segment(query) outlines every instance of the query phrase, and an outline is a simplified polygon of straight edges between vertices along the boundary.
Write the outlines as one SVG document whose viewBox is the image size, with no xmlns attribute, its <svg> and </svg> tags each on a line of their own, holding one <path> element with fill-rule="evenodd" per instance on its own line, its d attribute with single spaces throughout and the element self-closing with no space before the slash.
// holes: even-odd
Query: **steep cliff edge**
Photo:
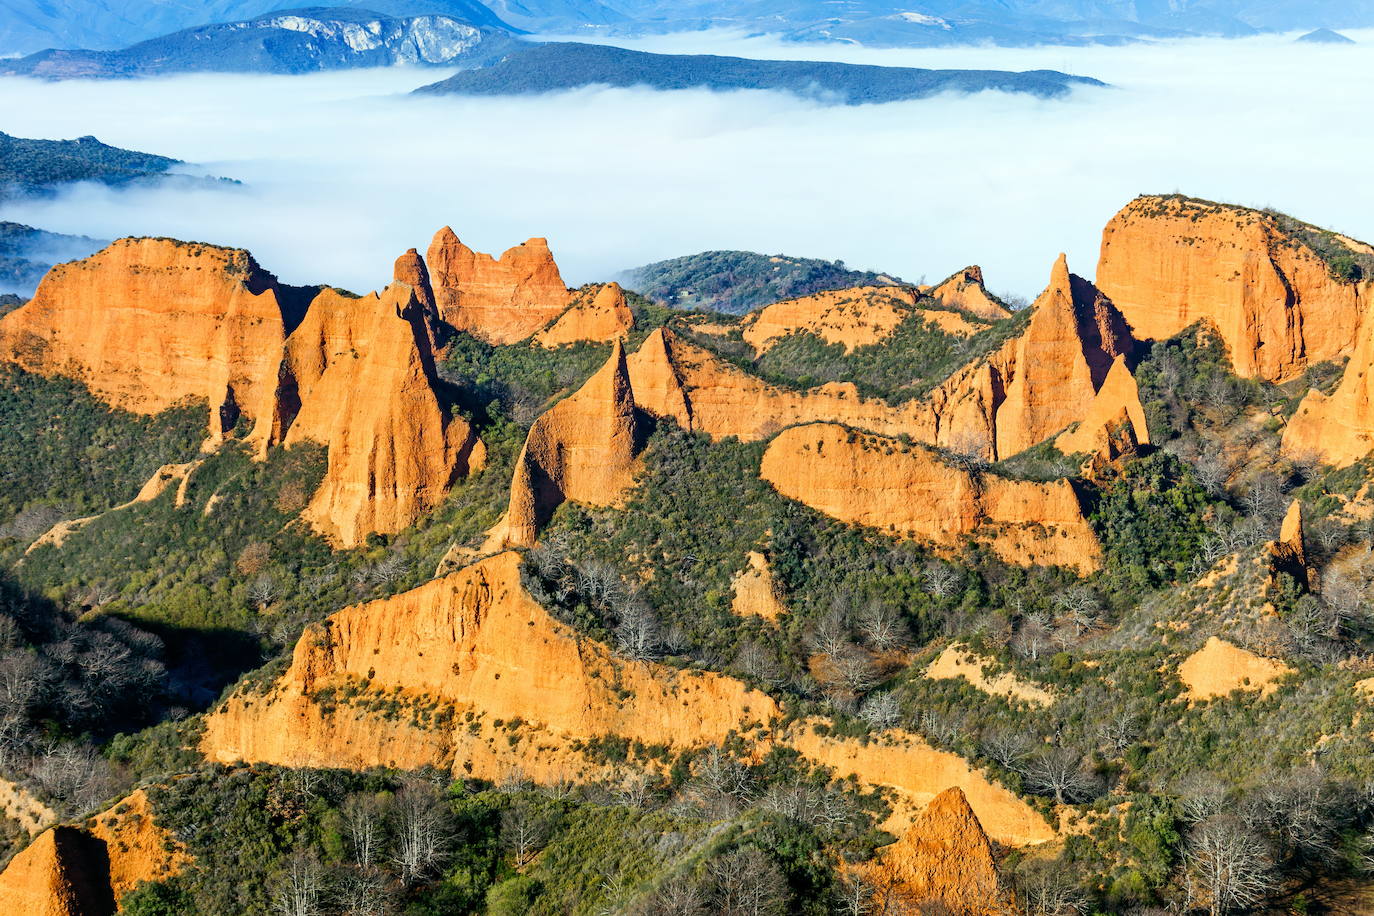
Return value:
<svg viewBox="0 0 1374 916">
<path fill-rule="evenodd" d="M 625 339 L 634 326 L 634 316 L 627 304 L 623 289 L 616 283 L 607 283 L 579 291 L 569 308 L 535 336 L 535 343 L 550 348 L 581 342 L 608 342 Z"/>
<path fill-rule="evenodd" d="M 1208 320 L 1220 331 L 1238 375 L 1282 382 L 1300 375 L 1309 365 L 1345 355 L 1354 347 L 1357 325 L 1374 289 L 1374 283 L 1336 280 L 1331 265 L 1303 239 L 1318 239 L 1335 250 L 1355 251 L 1358 243 L 1265 211 L 1178 197 L 1142 196 L 1126 206 L 1104 228 L 1096 284 L 1121 309 L 1137 338 L 1167 339 L 1200 320 Z"/>
<path fill-rule="evenodd" d="M 928 447 L 852 430 L 838 424 L 820 423 L 786 429 L 770 443 L 761 463 L 761 476 L 783 494 L 844 522 L 876 528 L 898 536 L 917 538 L 953 548 L 969 538 L 984 542 L 1009 563 L 1069 566 L 1085 574 L 1100 567 L 1101 547 L 1086 520 L 1074 489 L 1066 480 L 1045 484 L 1010 480 L 988 474 L 975 474 L 951 465 Z"/>
<path fill-rule="evenodd" d="M 1113 443 L 1118 441 L 1118 431 L 1129 427 L 1129 441 L 1135 445 L 1148 445 L 1150 441 L 1148 426 L 1135 380 L 1126 366 L 1124 357 L 1117 357 L 1077 427 L 1060 435 L 1055 441 L 1056 447 L 1065 454 L 1084 453 L 1105 456 L 1107 460 L 1115 459 Z"/>
<path fill-rule="evenodd" d="M 209 433 L 215 442 L 244 415 L 252 422 L 271 415 L 282 345 L 294 319 L 282 305 L 282 288 L 245 251 L 168 239 L 121 239 L 91 257 L 52 268 L 30 303 L 0 319 L 0 358 L 44 376 L 61 375 L 81 381 L 95 396 L 110 405 L 140 414 L 157 413 L 187 399 L 205 399 L 210 405 Z"/>
<path fill-rule="evenodd" d="M 533 546 L 540 530 L 560 503 L 571 500 L 597 506 L 614 505 L 633 483 L 635 460 L 642 443 L 623 345 L 617 339 L 608 362 L 577 391 L 534 421 L 516 464 L 507 513 L 490 537 L 489 547 Z"/>
<path fill-rule="evenodd" d="M 494 344 L 508 344 L 526 339 L 562 313 L 571 302 L 571 295 L 564 284 L 545 239 L 533 238 L 504 252 L 499 259 L 474 251 L 461 242 L 451 228 L 445 227 L 434 236 L 425 259 L 427 263 L 439 316 L 450 325 Z"/>
<path fill-rule="evenodd" d="M 1284 431 L 1281 445 L 1284 453 L 1300 459 L 1315 458 L 1329 465 L 1344 467 L 1359 461 L 1374 450 L 1374 298 L 1369 310 L 1365 312 L 1356 347 L 1335 390 L 1329 396 L 1316 389 L 1308 391 Z"/>
<path fill-rule="evenodd" d="M 932 909 L 951 916 L 1003 916 L 1015 911 L 1013 896 L 1002 880 L 989 839 L 963 792 L 955 786 L 939 794 L 915 819 L 900 839 L 881 851 L 878 859 L 866 868 L 887 907 L 895 910 L 909 908 L 918 913 Z"/>
<path fill-rule="evenodd" d="M 372 532 L 396 533 L 443 500 L 453 480 L 481 467 L 486 453 L 469 424 L 439 401 L 424 307 L 414 288 L 397 282 L 382 293 L 353 298 L 327 288 L 311 305 L 304 320 L 287 341 L 280 402 L 300 405 L 285 433 L 286 445 L 310 439 L 328 447 L 328 471 L 303 515 L 315 529 L 343 546 L 357 546 Z"/>
<path fill-rule="evenodd" d="M 623 660 L 555 620 L 526 593 L 520 582 L 520 555 L 508 551 L 401 595 L 345 609 L 307 631 L 296 647 L 291 666 L 264 697 L 242 690 L 208 718 L 202 749 L 213 760 L 352 767 L 436 765 L 483 778 L 500 778 L 516 766 L 535 779 L 554 779 L 594 767 L 574 751 L 583 742 L 608 735 L 682 748 L 720 740 L 728 731 L 771 720 L 779 713 L 773 700 L 727 677 Z M 420 722 L 409 714 L 386 716 L 370 702 L 376 698 L 448 708 L 449 713 Z M 492 720 L 525 722 L 524 731 L 493 740 Z"/>
</svg>

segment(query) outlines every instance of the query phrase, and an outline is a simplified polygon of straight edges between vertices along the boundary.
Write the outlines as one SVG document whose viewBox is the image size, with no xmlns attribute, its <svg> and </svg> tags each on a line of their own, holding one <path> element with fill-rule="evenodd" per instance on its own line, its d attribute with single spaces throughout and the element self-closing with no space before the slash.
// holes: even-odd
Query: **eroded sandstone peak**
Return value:
<svg viewBox="0 0 1374 916">
<path fill-rule="evenodd" d="M 393 279 L 412 288 L 418 301 L 424 309 L 427 317 L 434 319 L 439 317 L 436 303 L 427 267 L 423 259 L 414 247 L 396 259 L 393 269 Z"/>
<path fill-rule="evenodd" d="M 818 423 L 786 429 L 770 443 L 761 463 L 761 476 L 783 494 L 842 521 L 873 528 L 897 536 L 924 540 L 952 548 L 970 540 L 984 542 L 1009 563 L 1063 565 L 1087 574 L 1100 567 L 1101 550 L 1071 483 L 1064 480 L 1046 484 L 1012 480 L 956 467 L 930 448 L 853 430 L 834 423 Z"/>
<path fill-rule="evenodd" d="M 1055 442 L 1057 448 L 1066 454 L 1089 453 L 1099 460 L 1112 461 L 1139 445 L 1148 445 L 1150 441 L 1148 427 L 1136 382 L 1127 366 L 1124 355 L 1116 357 L 1103 383 L 1094 396 L 1077 427 L 1060 435 Z"/>
<path fill-rule="evenodd" d="M 981 268 L 975 264 L 956 273 L 930 290 L 931 297 L 944 303 L 990 321 L 997 321 L 1011 316 L 1011 312 L 987 291 Z"/>
<path fill-rule="evenodd" d="M 1138 339 L 1165 339 L 1204 319 L 1215 326 L 1228 348 L 1236 373 L 1282 383 L 1301 374 L 1308 366 L 1349 353 L 1354 348 L 1356 329 L 1374 283 L 1337 280 L 1330 266 L 1302 237 L 1314 233 L 1338 249 L 1359 244 L 1265 211 L 1180 197 L 1142 196 L 1126 206 L 1104 228 L 1096 284 L 1122 311 Z"/>
<path fill-rule="evenodd" d="M 381 293 L 354 298 L 330 289 L 322 292 L 287 343 L 281 400 L 299 405 L 284 436 L 287 445 L 310 439 L 328 447 L 327 474 L 303 514 L 313 527 L 335 542 L 350 547 L 363 542 L 369 533 L 396 533 L 440 503 L 455 478 L 481 468 L 486 452 L 469 424 L 440 401 L 424 311 L 414 288 L 397 282 Z"/>
<path fill-rule="evenodd" d="M 88 258 L 52 268 L 30 302 L 0 320 L 0 358 L 43 376 L 63 375 L 81 381 L 97 398 L 112 406 L 140 414 L 154 414 L 188 399 L 204 399 L 210 404 L 209 430 L 214 443 L 245 417 L 244 429 L 271 412 L 282 344 L 296 317 L 283 308 L 280 285 L 243 250 L 164 239 L 132 238 L 119 240 Z"/>
<path fill-rule="evenodd" d="M 507 514 L 491 537 L 497 546 L 533 546 L 539 532 L 557 506 L 568 499 L 595 506 L 615 505 L 632 484 L 641 438 L 623 344 L 616 339 L 610 359 L 577 391 L 534 421 L 516 464 Z"/>
<path fill-rule="evenodd" d="M 601 343 L 625 339 L 634 326 L 634 316 L 627 304 L 624 292 L 618 283 L 610 282 L 579 291 L 566 311 L 536 335 L 535 343 L 550 348 L 581 342 Z"/>
<path fill-rule="evenodd" d="M 870 866 L 887 904 L 894 909 L 905 905 L 920 913 L 932 908 L 952 916 L 1002 916 L 1013 912 L 1013 896 L 1003 882 L 993 854 L 991 842 L 961 789 L 953 786 L 936 796 L 897 842 L 882 850 L 876 863 Z"/>
<path fill-rule="evenodd" d="M 1284 453 L 1300 460 L 1314 459 L 1338 467 L 1345 467 L 1358 461 L 1374 450 L 1374 298 L 1358 332 L 1358 343 L 1335 390 L 1329 396 L 1314 388 L 1308 392 L 1284 430 L 1282 444 Z"/>
<path fill-rule="evenodd" d="M 1053 269 L 1049 286 L 1035 301 L 1026 331 L 999 354 L 1005 398 L 996 408 L 996 458 L 1011 457 L 1084 417 L 1117 357 L 1129 354 L 1133 342 L 1118 311 L 1093 285 L 1069 272 L 1066 257 L 1061 254 Z"/>
<path fill-rule="evenodd" d="M 564 283 L 545 239 L 533 238 L 504 252 L 499 259 L 474 251 L 460 241 L 450 227 L 444 227 L 434 236 L 426 257 L 439 315 L 449 324 L 491 343 L 507 344 L 526 339 L 563 312 L 572 300 Z"/>
<path fill-rule="evenodd" d="M 118 899 L 144 881 L 164 880 L 181 870 L 188 859 L 182 846 L 156 823 L 146 793 L 139 789 L 109 809 L 93 817 L 87 827 L 61 825 L 47 829 L 10 861 L 0 876 L 0 913 L 46 916 L 106 916 L 115 912 Z"/>
</svg>

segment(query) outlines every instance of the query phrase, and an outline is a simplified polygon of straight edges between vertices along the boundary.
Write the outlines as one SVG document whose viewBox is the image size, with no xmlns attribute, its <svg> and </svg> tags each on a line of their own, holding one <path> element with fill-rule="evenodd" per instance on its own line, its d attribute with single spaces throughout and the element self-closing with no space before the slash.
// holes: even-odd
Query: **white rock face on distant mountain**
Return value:
<svg viewBox="0 0 1374 916">
<path fill-rule="evenodd" d="M 272 28 L 301 33 L 324 41 L 341 42 L 357 52 L 389 50 L 399 63 L 445 64 L 456 59 L 475 48 L 483 39 L 483 32 L 473 25 L 443 16 L 424 16 L 407 19 L 382 19 L 365 22 L 350 22 L 289 14 L 233 24 L 234 29 L 265 29 Z"/>
</svg>

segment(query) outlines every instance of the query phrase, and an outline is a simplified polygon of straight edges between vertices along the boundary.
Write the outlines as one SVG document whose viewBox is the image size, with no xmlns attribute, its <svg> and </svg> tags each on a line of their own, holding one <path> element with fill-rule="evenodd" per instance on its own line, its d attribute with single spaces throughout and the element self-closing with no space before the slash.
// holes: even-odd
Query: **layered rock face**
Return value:
<svg viewBox="0 0 1374 916">
<path fill-rule="evenodd" d="M 952 916 L 1001 916 L 1015 912 L 1013 895 L 1003 883 L 989 839 L 963 792 L 955 786 L 939 794 L 915 819 L 902 838 L 882 851 L 877 862 L 869 868 L 889 908 L 905 907 L 921 913 L 931 909 Z"/>
<path fill-rule="evenodd" d="M 297 413 L 281 417 L 289 423 L 284 439 L 288 445 L 308 439 L 328 446 L 328 471 L 303 515 L 314 528 L 343 546 L 356 546 L 372 532 L 396 533 L 442 501 L 454 479 L 481 467 L 486 451 L 467 422 L 441 404 L 435 392 L 436 378 L 423 306 L 413 287 L 396 283 L 380 295 L 351 298 L 331 289 L 322 292 L 287 342 L 280 402 L 300 405 Z"/>
<path fill-rule="evenodd" d="M 972 265 L 958 272 L 930 290 L 930 295 L 936 300 L 989 321 L 996 321 L 1012 316 L 1008 309 L 988 293 L 980 266 Z"/>
<path fill-rule="evenodd" d="M 118 899 L 144 881 L 164 880 L 180 871 L 189 860 L 180 844 L 156 823 L 147 795 L 140 789 L 92 819 L 90 829 L 59 825 L 42 833 L 0 873 L 0 912 L 49 916 L 104 916 L 115 912 Z"/>
<path fill-rule="evenodd" d="M 122 239 L 87 259 L 57 266 L 45 278 L 31 302 L 0 320 L 0 357 L 43 376 L 63 375 L 80 381 L 106 404 L 140 414 L 155 414 L 187 399 L 206 399 L 210 405 L 210 433 L 214 442 L 243 415 L 255 421 L 271 413 L 283 341 L 291 328 L 275 278 L 263 271 L 246 251 L 160 239 Z"/>
<path fill-rule="evenodd" d="M 498 259 L 472 250 L 462 243 L 450 228 L 445 227 L 434 236 L 426 257 L 439 315 L 449 324 L 493 344 L 507 344 L 525 340 L 562 313 L 571 302 L 571 295 L 564 284 L 545 239 L 535 238 L 508 250 Z"/>
<path fill-rule="evenodd" d="M 779 710 L 771 699 L 730 678 L 617 659 L 606 648 L 553 619 L 522 589 L 519 555 L 508 551 L 401 595 L 345 609 L 307 631 L 296 647 L 291 666 L 264 697 L 242 690 L 208 718 L 202 749 L 213 760 L 352 767 L 436 765 L 482 778 L 502 778 L 511 767 L 522 767 L 531 778 L 553 779 L 589 764 L 570 751 L 573 743 L 611 734 L 648 743 L 684 747 L 717 741 L 730 730 L 773 719 Z M 388 717 L 365 708 L 365 701 L 384 695 L 429 708 L 436 701 L 452 713 L 422 722 L 408 714 Z M 489 742 L 490 721 L 524 721 L 528 733 Z M 341 698 L 360 688 L 356 704 Z M 459 713 L 474 713 L 475 730 Z"/>
<path fill-rule="evenodd" d="M 790 428 L 771 441 L 762 461 L 760 475 L 782 493 L 839 520 L 952 547 L 967 539 L 983 541 L 1009 563 L 1069 566 L 1087 574 L 1101 566 L 1101 547 L 1086 520 L 1077 495 L 1068 480 L 1047 484 L 1015 481 L 990 475 L 977 475 L 951 465 L 929 448 L 852 430 L 838 424 L 822 423 Z"/>
<path fill-rule="evenodd" d="M 1369 302 L 1374 283 L 1353 284 L 1335 280 L 1326 262 L 1281 226 L 1276 216 L 1256 210 L 1177 197 L 1139 197 L 1115 216 L 1104 230 L 1096 284 L 1120 308 L 1137 338 L 1167 339 L 1201 319 L 1212 322 L 1223 337 L 1238 375 L 1282 382 L 1300 375 L 1310 365 L 1350 353 L 1362 312 Z M 1331 234 L 1333 245 L 1355 245 Z"/>
<path fill-rule="evenodd" d="M 595 506 L 615 505 L 632 484 L 636 458 L 641 444 L 632 389 L 623 347 L 617 339 L 608 362 L 578 390 L 536 420 L 517 459 L 507 514 L 492 536 L 492 546 L 531 546 L 556 507 L 567 499 Z"/>
<path fill-rule="evenodd" d="M 778 589 L 766 557 L 758 551 L 750 551 L 746 557 L 746 565 L 733 579 L 732 612 L 739 616 L 757 616 L 769 621 L 776 620 L 786 612 L 786 608 L 778 596 Z"/>
<path fill-rule="evenodd" d="M 1286 454 L 1303 459 L 1313 457 L 1327 464 L 1342 468 L 1360 460 L 1374 450 L 1374 305 L 1370 305 L 1358 334 L 1358 343 L 1334 392 L 1329 396 L 1314 388 L 1308 392 L 1282 434 L 1282 448 Z"/>
<path fill-rule="evenodd" d="M 627 304 L 623 290 L 617 283 L 611 282 L 580 291 L 569 308 L 535 336 L 535 343 L 550 348 L 582 342 L 607 342 L 625 339 L 634 326 L 634 316 Z"/>
</svg>

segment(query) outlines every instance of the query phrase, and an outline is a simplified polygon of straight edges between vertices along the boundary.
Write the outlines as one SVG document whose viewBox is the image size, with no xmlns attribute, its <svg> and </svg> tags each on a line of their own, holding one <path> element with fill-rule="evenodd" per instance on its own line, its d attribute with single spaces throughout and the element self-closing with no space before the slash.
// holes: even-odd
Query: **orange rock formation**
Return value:
<svg viewBox="0 0 1374 916">
<path fill-rule="evenodd" d="M 1283 432 L 1282 447 L 1284 452 L 1298 458 L 1313 457 L 1327 464 L 1343 468 L 1374 452 L 1374 296 L 1370 296 L 1371 305 L 1358 332 L 1358 343 L 1334 392 L 1329 396 L 1314 388 L 1308 392 Z"/>
<path fill-rule="evenodd" d="M 1348 354 L 1353 347 L 1360 316 L 1374 286 L 1370 281 L 1360 285 L 1335 280 L 1326 262 L 1281 226 L 1275 215 L 1245 208 L 1175 197 L 1144 196 L 1136 199 L 1113 218 L 1104 230 L 1096 283 L 1123 313 L 1138 338 L 1168 339 L 1199 320 L 1209 320 L 1220 331 L 1238 375 L 1282 382 L 1300 375 L 1309 365 Z M 1347 244 L 1333 234 L 1333 243 Z"/>
<path fill-rule="evenodd" d="M 1107 460 L 1113 460 L 1119 455 L 1113 453 L 1121 431 L 1129 428 L 1129 440 L 1134 445 L 1146 445 L 1150 442 L 1147 423 L 1136 383 L 1125 363 L 1124 357 L 1118 356 L 1076 428 L 1060 435 L 1055 442 L 1057 448 L 1066 454 L 1081 453 L 1106 454 Z"/>
<path fill-rule="evenodd" d="M 117 901 L 141 882 L 168 878 L 181 870 L 188 860 L 181 846 L 156 824 L 145 792 L 138 790 L 110 809 L 94 817 L 87 828 L 60 825 L 43 832 L 0 873 L 0 913 L 51 916 L 104 916 L 115 912 Z"/>
<path fill-rule="evenodd" d="M 616 283 L 612 282 L 581 291 L 567 310 L 535 336 L 535 343 L 548 348 L 581 342 L 607 342 L 625 339 L 634 325 L 634 316 L 627 305 L 623 289 Z"/>
<path fill-rule="evenodd" d="M 533 238 L 507 251 L 498 259 L 472 250 L 458 240 L 452 229 L 445 227 L 434 236 L 426 257 L 439 315 L 450 325 L 494 344 L 507 344 L 526 339 L 563 312 L 572 300 L 544 238 Z"/>
<path fill-rule="evenodd" d="M 531 778 L 555 779 L 564 774 L 572 744 L 612 734 L 650 744 L 687 747 L 720 740 L 729 730 L 773 719 L 779 710 L 771 699 L 727 677 L 623 660 L 550 617 L 521 587 L 519 555 L 508 551 L 398 596 L 347 608 L 308 630 L 296 647 L 291 666 L 264 697 L 243 689 L 208 718 L 202 749 L 212 760 L 351 767 L 436 765 L 483 778 L 500 778 L 517 765 Z M 366 707 L 373 698 L 389 699 L 404 709 L 440 705 L 451 712 L 422 721 L 412 713 L 388 717 Z M 489 743 L 490 729 L 469 728 L 468 712 L 487 727 L 495 719 L 524 722 L 527 741 L 508 741 L 505 732 Z"/>
<path fill-rule="evenodd" d="M 894 790 L 897 812 L 884 826 L 892 832 L 904 832 L 919 816 L 918 812 L 941 793 L 954 786 L 961 790 L 988 835 L 1004 844 L 1020 846 L 1040 844 L 1055 839 L 1055 830 L 1031 807 L 1004 787 L 992 782 L 957 755 L 934 748 L 917 735 L 898 730 L 887 730 L 880 740 L 859 741 L 820 735 L 804 721 L 784 742 L 808 759 L 832 769 L 839 778 L 853 776 L 868 784 L 886 786 Z"/>
<path fill-rule="evenodd" d="M 937 795 L 897 842 L 883 849 L 877 862 L 868 867 L 887 908 L 924 912 L 931 909 L 952 916 L 1008 916 L 1015 912 L 1013 896 L 1003 883 L 993 855 L 992 844 L 962 791 L 955 786 Z"/>
<path fill-rule="evenodd" d="M 746 558 L 746 565 L 733 579 L 732 611 L 738 616 L 757 616 L 769 620 L 775 620 L 787 611 L 778 596 L 778 589 L 765 556 L 757 551 L 750 551 Z"/>
<path fill-rule="evenodd" d="M 972 322 L 959 312 L 923 307 L 921 296 L 912 288 L 896 286 L 864 286 L 845 289 L 824 291 L 809 296 L 778 302 L 748 314 L 741 323 L 743 339 L 761 354 L 791 333 L 810 332 L 828 343 L 842 345 L 848 353 L 858 347 L 876 345 L 889 338 L 902 322 L 913 316 L 919 316 L 928 323 L 958 336 L 969 336 L 988 326 L 986 322 Z"/>
<path fill-rule="evenodd" d="M 1100 566 L 1101 549 L 1084 516 L 1076 493 L 1067 481 L 1043 484 L 975 474 L 949 464 L 930 448 L 848 429 L 837 424 L 822 423 L 789 428 L 774 439 L 763 456 L 760 475 L 783 494 L 843 521 L 952 547 L 969 538 L 984 541 L 1009 563 L 1069 566 L 1087 574 Z"/>
<path fill-rule="evenodd" d="M 62 375 L 79 380 L 105 403 L 140 414 L 155 414 L 187 399 L 206 399 L 210 405 L 210 433 L 214 442 L 244 414 L 253 421 L 271 413 L 283 340 L 290 328 L 275 278 L 263 271 L 246 251 L 160 239 L 122 239 L 86 259 L 56 266 L 47 274 L 31 302 L 0 320 L 0 357 L 44 376 Z"/>
<path fill-rule="evenodd" d="M 304 514 L 316 530 L 345 546 L 355 546 L 373 532 L 395 533 L 441 502 L 455 478 L 481 467 L 486 451 L 467 422 L 441 404 L 435 392 L 436 374 L 422 305 L 413 287 L 397 283 L 380 295 L 353 298 L 332 290 L 323 290 L 287 343 L 280 403 L 299 406 L 298 412 L 279 414 L 282 423 L 290 423 L 284 437 L 287 445 L 310 439 L 328 446 L 328 472 Z"/>
<path fill-rule="evenodd" d="M 980 266 L 972 265 L 958 272 L 930 290 L 931 297 L 946 304 L 990 321 L 996 321 L 1009 317 L 1011 312 L 987 292 Z"/>
<path fill-rule="evenodd" d="M 576 392 L 539 417 L 532 426 L 516 464 L 507 513 L 491 537 L 492 547 L 533 546 L 540 530 L 560 503 L 571 500 L 597 506 L 616 504 L 634 481 L 635 459 L 641 444 L 632 392 L 622 343 L 616 340 L 610 360 Z"/>
<path fill-rule="evenodd" d="M 1178 666 L 1178 675 L 1187 688 L 1185 695 L 1195 701 L 1224 697 L 1236 690 L 1258 691 L 1266 697 L 1277 689 L 1275 681 L 1283 675 L 1291 673 L 1292 669 L 1281 661 L 1260 656 L 1214 636 Z"/>
</svg>

